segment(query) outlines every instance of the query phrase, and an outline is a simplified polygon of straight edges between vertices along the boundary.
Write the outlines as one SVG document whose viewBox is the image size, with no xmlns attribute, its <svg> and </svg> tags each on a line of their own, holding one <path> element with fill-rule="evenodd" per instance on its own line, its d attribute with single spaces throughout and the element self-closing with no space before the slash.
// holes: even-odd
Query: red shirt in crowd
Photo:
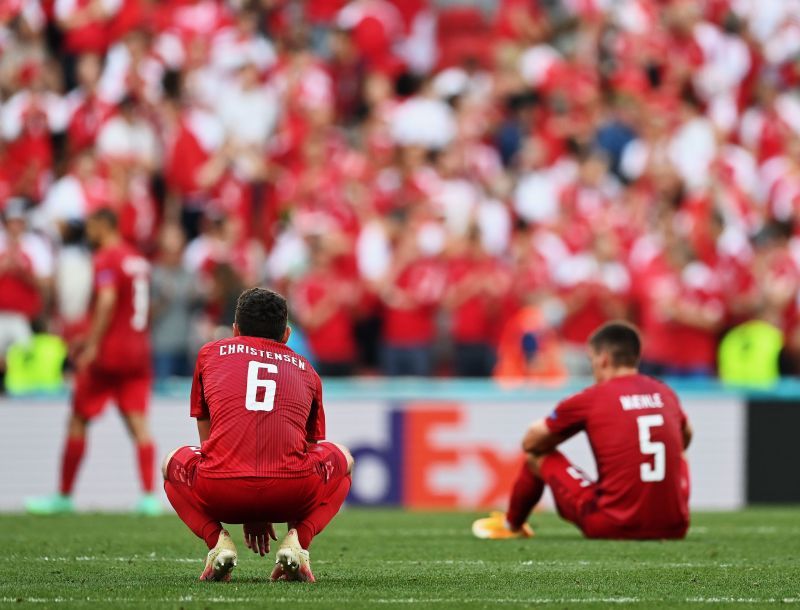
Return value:
<svg viewBox="0 0 800 610">
<path fill-rule="evenodd" d="M 252 477 L 296 478 L 312 474 L 314 466 L 307 458 L 308 444 L 325 438 L 325 418 L 323 409 L 321 380 L 309 363 L 284 344 L 269 339 L 239 336 L 206 344 L 198 354 L 191 395 L 191 417 L 210 420 L 210 436 L 202 445 L 203 460 L 200 466 L 203 475 L 211 478 Z"/>
<path fill-rule="evenodd" d="M 674 392 L 664 384 L 647 376 L 637 374 L 615 378 L 593 386 L 561 402 L 545 422 L 552 433 L 569 437 L 581 431 L 586 431 L 598 467 L 598 483 L 597 508 L 603 511 L 621 527 L 658 536 L 684 532 L 689 524 L 688 491 L 689 482 L 683 457 L 684 443 L 683 433 L 687 419 Z"/>
<path fill-rule="evenodd" d="M 476 282 L 484 284 L 488 281 L 502 284 L 508 281 L 508 274 L 492 259 L 477 260 L 468 258 L 461 258 L 451 262 L 449 272 L 449 284 L 457 289 L 462 286 L 471 294 L 456 305 L 452 312 L 452 328 L 451 333 L 455 341 L 461 343 L 495 343 L 498 332 L 498 318 L 501 298 L 495 297 L 488 293 L 485 287 L 474 288 Z"/>
<path fill-rule="evenodd" d="M 329 362 L 354 362 L 356 355 L 356 344 L 353 336 L 352 313 L 335 292 L 349 289 L 337 276 L 336 272 L 320 273 L 311 273 L 301 279 L 295 287 L 292 300 L 296 311 L 317 306 L 324 301 L 334 301 L 329 316 L 316 327 L 304 326 L 307 340 L 314 356 L 318 361 Z"/>
<path fill-rule="evenodd" d="M 37 284 L 32 260 L 20 247 L 13 247 L 0 252 L 0 312 L 11 312 L 23 315 L 30 320 L 34 319 L 41 311 L 43 304 L 41 293 Z"/>
<path fill-rule="evenodd" d="M 667 302 L 679 305 L 690 305 L 719 315 L 720 320 L 724 314 L 724 304 L 718 278 L 707 265 L 697 262 L 691 263 L 679 273 L 669 268 L 659 261 L 655 261 L 644 275 L 640 293 L 641 325 L 645 339 L 644 359 L 658 364 L 687 369 L 700 368 L 713 369 L 716 359 L 717 340 L 716 331 L 694 326 L 672 319 L 665 308 Z"/>
<path fill-rule="evenodd" d="M 411 307 L 387 306 L 384 321 L 384 341 L 393 346 L 416 346 L 428 344 L 435 339 L 435 321 L 439 303 L 443 295 L 446 281 L 446 273 L 437 261 L 421 259 L 411 263 L 401 272 L 396 280 L 396 288 L 411 301 Z"/>
<path fill-rule="evenodd" d="M 139 373 L 150 370 L 149 303 L 149 288 L 150 274 L 149 263 L 134 249 L 123 242 L 100 250 L 94 255 L 95 292 L 112 286 L 116 293 L 116 303 L 109 326 L 101 341 L 99 352 L 94 368 L 116 373 Z"/>
</svg>

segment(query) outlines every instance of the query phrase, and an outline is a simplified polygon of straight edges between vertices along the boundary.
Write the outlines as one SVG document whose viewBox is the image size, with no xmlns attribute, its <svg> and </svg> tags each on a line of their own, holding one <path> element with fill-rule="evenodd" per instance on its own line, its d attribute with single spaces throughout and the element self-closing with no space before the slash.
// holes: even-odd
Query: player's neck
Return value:
<svg viewBox="0 0 800 610">
<path fill-rule="evenodd" d="M 609 370 L 603 381 L 609 381 L 616 378 L 629 376 L 638 374 L 638 369 L 635 367 L 620 367 Z"/>
</svg>

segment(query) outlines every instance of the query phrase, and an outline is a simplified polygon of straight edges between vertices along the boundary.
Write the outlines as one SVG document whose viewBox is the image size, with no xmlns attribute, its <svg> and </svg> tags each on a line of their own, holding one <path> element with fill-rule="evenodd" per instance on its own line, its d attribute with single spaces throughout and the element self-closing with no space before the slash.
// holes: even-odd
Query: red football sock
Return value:
<svg viewBox="0 0 800 610">
<path fill-rule="evenodd" d="M 145 493 L 152 493 L 154 489 L 154 469 L 155 449 L 152 442 L 147 442 L 142 444 L 137 444 L 137 458 L 141 484 L 142 488 Z"/>
<path fill-rule="evenodd" d="M 63 450 L 60 483 L 60 493 L 64 495 L 70 495 L 73 489 L 77 473 L 83 458 L 85 451 L 86 441 L 85 437 L 68 437 Z"/>
<path fill-rule="evenodd" d="M 191 530 L 195 535 L 204 540 L 208 548 L 212 549 L 216 544 L 223 528 L 220 522 L 216 521 L 202 511 L 199 507 L 194 504 L 190 498 L 181 493 L 180 488 L 174 485 L 169 481 L 165 481 L 164 486 L 168 499 L 180 518 Z"/>
<path fill-rule="evenodd" d="M 299 541 L 303 549 L 308 549 L 313 538 L 323 530 L 338 512 L 343 504 L 351 486 L 352 480 L 350 474 L 342 479 L 337 488 L 318 506 L 302 521 L 296 524 L 295 528 L 297 529 Z"/>
<path fill-rule="evenodd" d="M 545 486 L 543 481 L 531 472 L 530 468 L 525 461 L 521 467 L 513 487 L 506 518 L 510 526 L 515 529 L 519 529 L 527 520 L 531 512 L 542 496 Z"/>
</svg>

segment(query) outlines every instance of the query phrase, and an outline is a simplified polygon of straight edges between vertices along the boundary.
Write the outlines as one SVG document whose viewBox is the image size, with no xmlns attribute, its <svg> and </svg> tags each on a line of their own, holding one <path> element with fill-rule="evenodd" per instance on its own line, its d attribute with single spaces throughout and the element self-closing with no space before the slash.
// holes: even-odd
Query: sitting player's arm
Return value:
<svg viewBox="0 0 800 610">
<path fill-rule="evenodd" d="M 552 432 L 543 418 L 532 423 L 526 432 L 522 442 L 522 447 L 525 452 L 538 456 L 552 452 L 561 443 L 566 440 L 569 436 Z"/>
<path fill-rule="evenodd" d="M 97 356 L 100 343 L 110 324 L 117 299 L 117 293 L 116 288 L 112 285 L 107 285 L 100 288 L 97 292 L 94 313 L 92 317 L 90 329 L 87 341 L 82 351 L 77 360 L 77 365 L 78 369 L 83 369 L 92 363 Z"/>
</svg>

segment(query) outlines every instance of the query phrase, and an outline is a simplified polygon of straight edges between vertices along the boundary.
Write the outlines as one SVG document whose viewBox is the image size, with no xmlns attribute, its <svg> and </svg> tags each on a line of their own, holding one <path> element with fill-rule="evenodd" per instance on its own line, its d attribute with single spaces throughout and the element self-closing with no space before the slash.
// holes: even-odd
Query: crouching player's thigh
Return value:
<svg viewBox="0 0 800 610">
<path fill-rule="evenodd" d="M 161 470 L 164 480 L 180 487 L 193 487 L 196 476 L 197 468 L 201 458 L 200 446 L 182 446 L 168 453 L 163 462 Z"/>
<path fill-rule="evenodd" d="M 352 473 L 352 469 L 354 464 L 354 460 L 348 448 L 340 444 L 328 441 L 322 441 L 313 445 L 309 449 L 309 454 L 320 464 L 324 465 L 325 471 L 329 475 L 324 479 L 341 478 Z"/>
<path fill-rule="evenodd" d="M 530 464 L 533 470 L 551 489 L 558 513 L 564 519 L 578 526 L 586 536 L 591 537 L 593 517 L 596 513 L 597 486 L 584 472 L 575 466 L 560 452 L 555 451 L 545 455 L 530 458 Z"/>
</svg>

